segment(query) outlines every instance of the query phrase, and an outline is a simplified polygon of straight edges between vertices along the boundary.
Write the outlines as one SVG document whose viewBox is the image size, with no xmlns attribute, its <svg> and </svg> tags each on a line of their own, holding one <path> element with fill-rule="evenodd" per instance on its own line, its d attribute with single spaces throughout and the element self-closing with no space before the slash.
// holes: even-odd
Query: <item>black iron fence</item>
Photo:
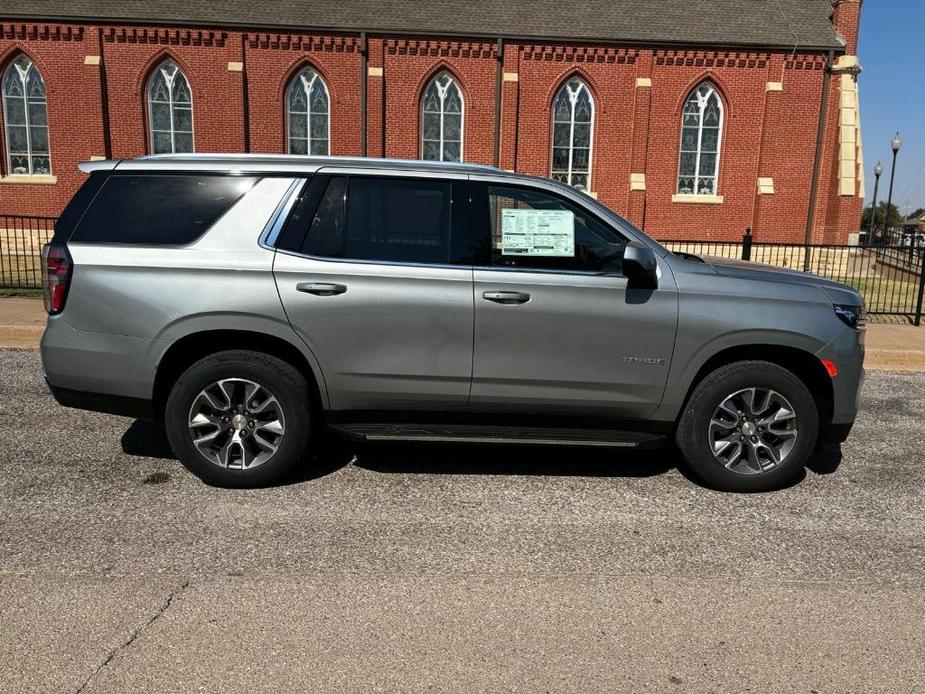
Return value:
<svg viewBox="0 0 925 694">
<path fill-rule="evenodd" d="M 916 325 L 921 324 L 925 286 L 925 236 L 900 232 L 880 232 L 872 238 L 862 237 L 858 245 L 762 243 L 747 230 L 739 241 L 666 240 L 661 243 L 673 251 L 698 255 L 708 255 L 752 261 L 809 272 L 855 287 L 865 299 L 870 315 L 905 317 Z M 42 285 L 40 258 L 41 247 L 52 238 L 55 218 L 0 215 L 0 288 L 40 289 Z"/>
<path fill-rule="evenodd" d="M 40 254 L 42 246 L 52 238 L 55 218 L 51 217 L 37 217 L 6 215 L 0 215 L 0 288 L 42 288 Z"/>
<path fill-rule="evenodd" d="M 672 251 L 697 255 L 708 255 L 745 260 L 808 272 L 846 284 L 857 289 L 864 298 L 871 316 L 901 316 L 916 325 L 921 325 L 925 287 L 925 238 L 898 232 L 884 233 L 855 245 L 759 243 L 748 229 L 739 242 L 688 240 L 669 240 L 661 242 Z"/>
</svg>

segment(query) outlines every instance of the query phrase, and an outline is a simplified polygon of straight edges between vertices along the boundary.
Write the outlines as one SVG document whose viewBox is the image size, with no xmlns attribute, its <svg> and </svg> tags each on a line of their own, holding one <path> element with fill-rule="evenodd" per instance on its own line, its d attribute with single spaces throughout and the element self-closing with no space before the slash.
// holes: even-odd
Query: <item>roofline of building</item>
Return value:
<svg viewBox="0 0 925 694">
<path fill-rule="evenodd" d="M 829 45 L 737 43 L 702 41 L 657 40 L 622 38 L 519 35 L 521 34 L 441 31 L 423 31 L 393 28 L 360 28 L 350 29 L 280 23 L 271 25 L 234 22 L 215 22 L 103 17 L 88 17 L 61 15 L 56 16 L 13 13 L 0 16 L 0 21 L 9 20 L 82 24 L 218 28 L 230 30 L 273 31 L 296 31 L 333 34 L 349 36 L 364 34 L 368 37 L 386 35 L 398 35 L 424 37 L 445 37 L 496 41 L 500 39 L 544 43 L 590 44 L 688 47 L 743 50 L 780 50 L 812 52 L 845 52 L 845 45 L 836 37 Z"/>
</svg>

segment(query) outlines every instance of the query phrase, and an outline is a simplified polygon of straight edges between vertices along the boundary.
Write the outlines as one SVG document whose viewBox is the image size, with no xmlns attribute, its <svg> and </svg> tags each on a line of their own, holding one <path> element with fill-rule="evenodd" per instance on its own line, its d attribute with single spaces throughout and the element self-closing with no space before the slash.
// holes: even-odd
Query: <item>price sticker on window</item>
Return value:
<svg viewBox="0 0 925 694">
<path fill-rule="evenodd" d="M 519 256 L 574 257 L 575 253 L 574 248 L 574 213 L 566 210 L 503 209 L 502 214 L 502 255 Z"/>
</svg>

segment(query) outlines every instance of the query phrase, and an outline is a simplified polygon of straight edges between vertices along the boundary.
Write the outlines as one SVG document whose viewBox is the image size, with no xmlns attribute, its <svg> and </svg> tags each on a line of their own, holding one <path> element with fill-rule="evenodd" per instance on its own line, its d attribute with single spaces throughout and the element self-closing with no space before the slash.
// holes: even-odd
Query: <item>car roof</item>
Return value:
<svg viewBox="0 0 925 694">
<path fill-rule="evenodd" d="M 104 170 L 182 170 L 236 173 L 243 172 L 311 173 L 326 167 L 340 167 L 437 173 L 467 174 L 471 173 L 511 175 L 495 167 L 471 163 L 456 163 L 419 160 L 336 156 L 317 156 L 270 154 L 242 154 L 198 153 L 194 154 L 167 154 L 147 155 L 132 159 L 94 161 L 81 163 L 78 167 L 85 172 Z"/>
</svg>

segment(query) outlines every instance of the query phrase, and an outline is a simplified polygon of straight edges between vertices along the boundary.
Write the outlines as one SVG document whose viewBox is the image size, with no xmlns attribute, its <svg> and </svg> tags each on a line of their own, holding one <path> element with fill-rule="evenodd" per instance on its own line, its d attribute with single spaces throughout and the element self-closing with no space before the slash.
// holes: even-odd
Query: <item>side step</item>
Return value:
<svg viewBox="0 0 925 694">
<path fill-rule="evenodd" d="M 446 443 L 505 444 L 596 447 L 630 448 L 643 449 L 655 448 L 663 444 L 665 439 L 664 435 L 627 431 L 595 429 L 458 425 L 362 423 L 350 424 L 345 423 L 329 426 L 332 431 L 355 440 L 372 441 L 400 441 Z"/>
</svg>

